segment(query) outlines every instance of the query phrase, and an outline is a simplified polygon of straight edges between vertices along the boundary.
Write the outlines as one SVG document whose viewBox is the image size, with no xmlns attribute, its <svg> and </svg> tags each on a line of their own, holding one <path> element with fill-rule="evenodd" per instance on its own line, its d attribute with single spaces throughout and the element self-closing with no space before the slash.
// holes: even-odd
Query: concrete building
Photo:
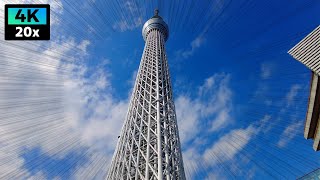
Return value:
<svg viewBox="0 0 320 180">
<path fill-rule="evenodd" d="M 320 74 L 320 26 L 319 26 L 309 34 L 302 40 L 291 49 L 288 52 L 291 56 L 306 66 L 312 71 L 319 76 Z"/>
<path fill-rule="evenodd" d="M 320 136 L 320 123 L 319 119 L 320 105 L 320 84 L 319 80 L 320 70 L 320 26 L 319 26 L 309 34 L 288 52 L 294 58 L 309 68 L 312 72 L 310 84 L 310 92 L 306 117 L 304 132 L 304 137 L 307 139 L 313 139 L 314 141 L 313 147 L 316 151 L 320 150 L 320 144 L 319 146 Z"/>
<path fill-rule="evenodd" d="M 175 180 L 185 180 L 185 175 L 182 158 L 178 129 L 174 104 L 172 94 L 171 82 L 165 50 L 165 43 L 169 36 L 169 30 L 167 25 L 155 10 L 155 15 L 145 23 L 142 30 L 142 34 L 145 41 L 145 46 L 142 57 L 128 111 L 110 167 L 107 178 L 111 180 L 130 179 Z"/>
<path fill-rule="evenodd" d="M 320 123 L 319 119 L 320 107 L 320 85 L 319 76 L 316 74 L 312 72 L 312 75 L 310 85 L 310 91 L 308 105 L 306 116 L 306 119 L 304 131 L 304 137 L 307 139 L 313 139 L 314 141 L 313 147 L 316 151 L 320 150 L 319 142 L 320 140 Z"/>
</svg>

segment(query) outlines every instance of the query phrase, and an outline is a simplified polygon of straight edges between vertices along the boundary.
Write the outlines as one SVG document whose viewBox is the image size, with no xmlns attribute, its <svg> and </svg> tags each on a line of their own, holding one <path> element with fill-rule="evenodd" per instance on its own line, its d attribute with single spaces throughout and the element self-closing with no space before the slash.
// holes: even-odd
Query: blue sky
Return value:
<svg viewBox="0 0 320 180">
<path fill-rule="evenodd" d="M 189 179 L 294 179 L 319 167 L 320 161 L 319 155 L 312 150 L 312 141 L 303 139 L 304 121 L 308 99 L 309 83 L 311 75 L 308 69 L 287 54 L 288 50 L 319 25 L 319 16 L 320 3 L 316 1 L 274 1 L 262 2 L 241 0 L 236 2 L 229 0 L 172 2 L 168 1 L 151 1 L 146 4 L 142 1 L 122 0 L 109 2 L 103 1 L 62 1 L 41 0 L 51 5 L 51 40 L 47 42 L 23 42 L 18 43 L 1 40 L 0 51 L 5 55 L 1 57 L 4 63 L 0 77 L 10 77 L 14 75 L 21 79 L 27 79 L 30 84 L 26 85 L 14 78 L 15 86 L 0 78 L 0 83 L 14 89 L 20 89 L 21 93 L 1 91 L 0 99 L 8 98 L 8 102 L 21 98 L 23 102 L 29 104 L 22 118 L 26 122 L 21 125 L 1 125 L 0 129 L 8 133 L 5 138 L 0 138 L 0 160 L 12 159 L 11 163 L 0 165 L 0 175 L 10 172 L 23 173 L 24 177 L 51 179 L 100 179 L 107 171 L 125 115 L 144 45 L 141 30 L 144 22 L 153 15 L 153 9 L 158 5 L 160 14 L 169 25 L 170 35 L 166 48 L 171 75 L 186 174 Z M 60 102 L 39 107 L 23 96 L 43 96 L 49 101 Z M 18 107 L 6 111 L 9 117 L 1 116 L 1 124 L 15 113 L 22 111 Z M 33 127 L 30 132 L 20 127 L 29 127 L 28 123 L 41 125 L 48 133 Z M 0 5 L 11 3 L 26 3 L 30 1 L 3 1 Z M 17 64 L 21 73 L 15 74 L 10 67 Z M 51 92 L 46 89 L 54 81 L 56 90 Z M 15 150 L 8 154 L 8 144 L 13 144 Z M 41 79 L 47 80 L 37 87 L 36 82 Z M 26 120 L 33 115 L 38 117 L 31 121 Z M 14 178 L 14 173 L 7 175 Z M 31 67 L 27 72 L 25 66 Z M 38 103 L 43 101 L 35 98 Z M 12 116 L 13 123 L 16 117 Z M 31 59 L 38 63 L 32 63 Z"/>
</svg>

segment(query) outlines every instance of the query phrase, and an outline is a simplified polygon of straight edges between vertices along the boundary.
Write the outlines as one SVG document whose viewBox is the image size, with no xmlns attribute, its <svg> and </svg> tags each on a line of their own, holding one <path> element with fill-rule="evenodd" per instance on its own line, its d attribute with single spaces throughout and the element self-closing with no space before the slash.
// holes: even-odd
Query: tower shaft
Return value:
<svg viewBox="0 0 320 180">
<path fill-rule="evenodd" d="M 178 129 L 169 72 L 166 54 L 164 45 L 168 35 L 166 27 L 153 26 L 147 23 L 152 19 L 152 22 L 160 20 L 164 23 L 160 17 L 156 15 L 146 23 L 143 31 L 145 40 L 146 41 L 135 84 L 131 98 L 127 115 L 108 174 L 107 179 L 117 180 L 120 179 L 155 179 L 159 180 L 166 179 L 175 179 L 173 180 L 185 179 Z"/>
</svg>

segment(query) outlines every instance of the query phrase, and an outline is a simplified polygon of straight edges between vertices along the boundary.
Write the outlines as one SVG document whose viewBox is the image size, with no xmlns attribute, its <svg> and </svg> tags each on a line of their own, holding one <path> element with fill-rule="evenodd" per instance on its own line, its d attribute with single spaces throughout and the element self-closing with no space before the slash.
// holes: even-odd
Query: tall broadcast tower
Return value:
<svg viewBox="0 0 320 180">
<path fill-rule="evenodd" d="M 121 132 L 115 153 L 112 160 L 107 179 L 112 180 L 128 179 L 177 180 L 185 180 L 185 175 L 182 158 L 175 108 L 172 95 L 172 91 L 168 66 L 164 45 L 169 35 L 168 26 L 158 14 L 158 10 L 155 10 L 155 15 L 145 23 L 142 30 L 142 34 L 145 41 L 145 45 L 136 80 L 125 122 Z"/>
</svg>

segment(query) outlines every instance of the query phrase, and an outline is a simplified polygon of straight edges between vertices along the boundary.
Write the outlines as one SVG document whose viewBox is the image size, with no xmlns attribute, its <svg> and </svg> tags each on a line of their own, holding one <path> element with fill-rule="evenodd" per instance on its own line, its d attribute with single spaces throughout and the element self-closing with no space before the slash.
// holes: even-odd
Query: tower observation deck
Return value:
<svg viewBox="0 0 320 180">
<path fill-rule="evenodd" d="M 138 72 L 126 117 L 112 161 L 108 172 L 107 179 L 113 180 L 128 179 L 147 179 L 160 180 L 164 179 L 171 180 L 185 180 L 185 175 L 182 157 L 177 123 L 167 59 L 164 46 L 169 36 L 169 30 L 167 25 L 164 21 L 158 14 L 158 10 L 155 10 L 155 15 L 145 23 L 142 30 L 142 34 L 145 41 L 145 45 Z"/>
</svg>

